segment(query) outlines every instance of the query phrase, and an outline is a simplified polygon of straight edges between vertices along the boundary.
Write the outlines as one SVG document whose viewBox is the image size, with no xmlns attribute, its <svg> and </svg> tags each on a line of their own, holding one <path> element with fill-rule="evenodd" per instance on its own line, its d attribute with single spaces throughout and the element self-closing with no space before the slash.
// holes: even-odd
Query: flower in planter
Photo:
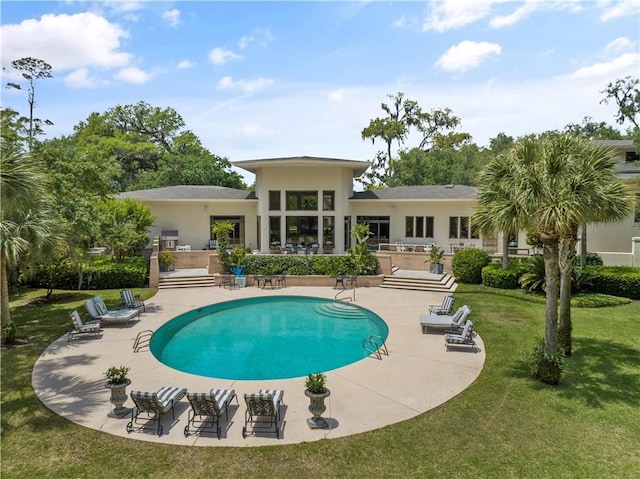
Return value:
<svg viewBox="0 0 640 479">
<path fill-rule="evenodd" d="M 112 366 L 104 373 L 107 379 L 107 383 L 112 384 L 120 384 L 124 383 L 128 381 L 127 375 L 130 370 L 129 367 L 122 366 L 118 367 Z"/>
</svg>

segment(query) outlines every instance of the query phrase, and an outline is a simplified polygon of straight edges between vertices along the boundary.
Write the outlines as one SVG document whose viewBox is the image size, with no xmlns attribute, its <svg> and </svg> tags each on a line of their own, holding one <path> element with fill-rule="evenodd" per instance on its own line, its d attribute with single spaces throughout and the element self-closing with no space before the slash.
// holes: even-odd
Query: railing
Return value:
<svg viewBox="0 0 640 479">
<path fill-rule="evenodd" d="M 139 332 L 134 342 L 133 349 L 134 352 L 138 352 L 144 348 L 149 346 L 151 339 L 153 338 L 154 332 L 150 330 L 147 330 Z"/>
<path fill-rule="evenodd" d="M 363 340 L 362 343 L 363 348 L 372 355 L 374 355 L 378 360 L 382 360 L 382 354 L 389 356 L 389 354 L 384 340 L 381 336 L 373 335 L 368 338 Z"/>
</svg>

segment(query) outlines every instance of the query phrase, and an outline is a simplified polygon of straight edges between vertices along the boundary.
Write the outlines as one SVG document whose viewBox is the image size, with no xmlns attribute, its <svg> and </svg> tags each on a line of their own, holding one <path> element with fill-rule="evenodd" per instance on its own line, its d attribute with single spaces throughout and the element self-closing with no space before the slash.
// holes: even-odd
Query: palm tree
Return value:
<svg viewBox="0 0 640 479">
<path fill-rule="evenodd" d="M 611 149 L 596 144 L 581 137 L 566 137 L 563 142 L 565 160 L 570 167 L 570 173 L 566 177 L 564 187 L 557 195 L 572 197 L 571 202 L 574 206 L 566 219 L 568 230 L 560 237 L 560 252 L 559 263 L 561 278 L 560 287 L 559 342 L 566 355 L 571 355 L 572 351 L 571 333 L 572 329 L 570 307 L 572 275 L 575 263 L 577 237 L 580 226 L 590 222 L 609 222 L 618 221 L 628 215 L 631 211 L 633 196 L 616 177 L 615 154 Z"/>
<path fill-rule="evenodd" d="M 15 266 L 39 259 L 42 255 L 55 250 L 59 243 L 59 236 L 56 232 L 54 216 L 48 207 L 47 197 L 46 178 L 38 161 L 31 156 L 25 155 L 21 150 L 3 141 L 0 144 L 0 185 L 1 199 L 0 232 L 0 282 L 1 324 L 3 328 L 11 324 L 9 305 L 8 275 Z"/>
</svg>

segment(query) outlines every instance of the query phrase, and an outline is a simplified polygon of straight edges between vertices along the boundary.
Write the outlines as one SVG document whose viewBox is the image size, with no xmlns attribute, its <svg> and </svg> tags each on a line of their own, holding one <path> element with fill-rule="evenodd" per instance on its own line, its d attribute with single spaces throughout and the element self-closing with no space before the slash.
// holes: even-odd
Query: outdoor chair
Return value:
<svg viewBox="0 0 640 479">
<path fill-rule="evenodd" d="M 126 426 L 126 431 L 129 433 L 135 429 L 142 430 L 151 430 L 155 428 L 157 435 L 161 436 L 163 431 L 163 427 L 161 423 L 161 417 L 171 409 L 173 418 L 175 420 L 174 406 L 178 402 L 187 394 L 187 389 L 178 387 L 164 386 L 156 392 L 131 391 L 130 396 L 135 405 L 131 412 L 131 420 Z M 152 425 L 148 426 L 150 420 Z M 157 426 L 153 425 L 157 422 Z"/>
<path fill-rule="evenodd" d="M 471 309 L 468 305 L 464 305 L 458 309 L 454 315 L 420 315 L 420 323 L 423 334 L 427 334 L 433 330 L 443 331 L 450 330 L 453 332 L 459 332 L 462 328 L 471 313 Z"/>
<path fill-rule="evenodd" d="M 286 287 L 286 273 L 281 273 L 283 274 L 277 275 L 274 278 L 276 287 Z"/>
<path fill-rule="evenodd" d="M 140 296 L 134 296 L 133 292 L 129 289 L 120 291 L 121 301 L 121 307 L 129 309 L 136 309 L 140 310 L 141 308 L 144 313 L 146 311 L 144 303 Z"/>
<path fill-rule="evenodd" d="M 444 334 L 445 346 L 447 351 L 449 350 L 449 346 L 453 345 L 455 346 L 468 345 L 472 346 L 475 352 L 477 352 L 477 346 L 474 340 L 476 334 L 473 328 L 474 324 L 472 320 L 467 320 L 464 325 L 462 332 L 458 334 Z"/>
<path fill-rule="evenodd" d="M 453 306 L 455 302 L 455 298 L 451 295 L 448 295 L 443 298 L 443 301 L 441 305 L 429 305 L 429 314 L 444 315 L 448 315 L 452 314 L 453 310 Z"/>
<path fill-rule="evenodd" d="M 94 320 L 100 320 L 103 325 L 127 323 L 140 314 L 139 309 L 127 309 L 109 310 L 103 300 L 98 296 L 97 296 L 85 301 L 84 305 L 90 317 Z"/>
<path fill-rule="evenodd" d="M 73 323 L 73 328 L 68 334 L 67 339 L 68 343 L 75 335 L 82 334 L 95 334 L 97 337 L 100 333 L 100 320 L 91 320 L 83 323 L 77 310 L 73 310 L 70 314 L 71 319 Z"/>
<path fill-rule="evenodd" d="M 210 393 L 187 393 L 187 398 L 191 406 L 188 416 L 188 420 L 184 430 L 185 437 L 189 436 L 191 427 L 205 433 L 205 429 L 214 427 L 218 440 L 221 436 L 221 429 L 219 423 L 219 419 L 224 410 L 228 423 L 228 408 L 233 398 L 238 403 L 237 396 L 233 389 L 211 389 Z"/>
<path fill-rule="evenodd" d="M 238 287 L 235 280 L 235 275 L 231 274 L 221 274 L 220 276 L 221 280 L 219 286 L 224 288 L 228 287 L 230 290 Z"/>
<path fill-rule="evenodd" d="M 284 390 L 268 390 L 262 389 L 256 394 L 245 394 L 244 397 L 246 405 L 245 420 L 245 424 L 242 430 L 243 439 L 249 434 L 249 426 L 251 429 L 251 433 L 262 432 L 275 432 L 277 438 L 280 438 L 280 428 L 281 416 L 280 409 L 284 393 Z"/>
</svg>

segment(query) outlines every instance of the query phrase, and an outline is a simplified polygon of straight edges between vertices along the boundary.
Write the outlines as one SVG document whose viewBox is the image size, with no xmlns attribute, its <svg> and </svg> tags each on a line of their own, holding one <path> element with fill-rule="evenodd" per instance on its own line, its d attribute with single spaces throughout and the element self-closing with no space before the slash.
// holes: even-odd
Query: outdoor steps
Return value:
<svg viewBox="0 0 640 479">
<path fill-rule="evenodd" d="M 187 276 L 160 277 L 158 288 L 160 289 L 179 288 L 208 287 L 215 286 L 215 276 L 207 274 L 208 275 Z"/>
<path fill-rule="evenodd" d="M 340 303 L 328 303 L 326 304 L 321 304 L 313 307 L 314 311 L 325 316 L 337 318 L 352 319 L 364 319 L 368 316 L 360 310 L 360 309 L 348 304 Z"/>
<path fill-rule="evenodd" d="M 399 276 L 397 273 L 393 275 L 385 275 L 382 283 L 379 287 L 386 288 L 428 291 L 448 293 L 455 291 L 457 284 L 452 276 L 448 274 L 437 275 L 437 274 L 420 277 Z"/>
</svg>

